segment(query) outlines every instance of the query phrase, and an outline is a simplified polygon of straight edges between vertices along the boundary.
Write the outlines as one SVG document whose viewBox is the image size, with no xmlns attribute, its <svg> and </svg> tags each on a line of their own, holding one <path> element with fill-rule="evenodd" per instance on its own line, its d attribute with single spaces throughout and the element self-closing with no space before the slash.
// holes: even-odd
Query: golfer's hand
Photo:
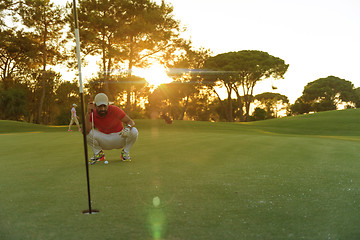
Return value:
<svg viewBox="0 0 360 240">
<path fill-rule="evenodd" d="M 119 134 L 120 135 L 123 137 L 128 137 L 130 133 L 130 128 L 129 127 L 125 127 Z"/>
<path fill-rule="evenodd" d="M 87 112 L 91 113 L 91 112 L 95 110 L 95 104 L 91 102 L 89 102 L 87 108 Z"/>
</svg>

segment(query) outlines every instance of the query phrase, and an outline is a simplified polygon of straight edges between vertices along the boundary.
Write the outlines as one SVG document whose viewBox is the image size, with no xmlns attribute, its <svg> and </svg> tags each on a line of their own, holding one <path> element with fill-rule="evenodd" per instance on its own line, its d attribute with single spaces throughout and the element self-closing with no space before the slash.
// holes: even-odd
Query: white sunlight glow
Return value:
<svg viewBox="0 0 360 240">
<path fill-rule="evenodd" d="M 174 80 L 167 76 L 166 72 L 167 72 L 166 68 L 162 65 L 158 63 L 153 63 L 149 68 L 143 69 L 138 68 L 134 69 L 134 75 L 136 75 L 145 79 L 151 86 L 155 88 L 162 84 L 169 83 L 173 81 Z"/>
</svg>

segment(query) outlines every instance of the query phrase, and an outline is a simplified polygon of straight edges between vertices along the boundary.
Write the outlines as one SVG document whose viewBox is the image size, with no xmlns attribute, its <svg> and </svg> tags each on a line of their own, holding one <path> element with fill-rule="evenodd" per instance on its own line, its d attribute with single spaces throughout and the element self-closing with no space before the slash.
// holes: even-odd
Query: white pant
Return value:
<svg viewBox="0 0 360 240">
<path fill-rule="evenodd" d="M 134 127 L 132 127 L 129 136 L 125 137 L 123 137 L 118 133 L 120 132 L 114 133 L 106 134 L 94 129 L 93 128 L 87 136 L 87 143 L 91 148 L 95 155 L 96 154 L 103 149 L 104 150 L 119 149 L 123 148 L 125 152 L 129 153 L 131 148 L 136 141 L 137 141 L 138 135 L 138 130 Z"/>
</svg>

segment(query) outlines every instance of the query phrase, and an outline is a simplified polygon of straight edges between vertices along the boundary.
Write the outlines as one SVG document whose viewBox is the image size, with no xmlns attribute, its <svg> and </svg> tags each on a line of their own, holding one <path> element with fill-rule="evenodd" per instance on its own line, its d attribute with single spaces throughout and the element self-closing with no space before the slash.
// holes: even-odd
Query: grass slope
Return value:
<svg viewBox="0 0 360 240">
<path fill-rule="evenodd" d="M 360 109 L 346 109 L 348 110 L 322 112 L 314 114 L 302 115 L 271 120 L 254 122 L 250 123 L 250 125 L 256 127 L 256 128 L 278 133 L 295 134 L 323 135 L 344 136 L 360 136 L 360 128 L 359 124 L 360 116 Z"/>
<path fill-rule="evenodd" d="M 63 131 L 68 128 L 65 126 L 48 126 L 36 124 L 20 122 L 16 121 L 2 120 L 0 120 L 0 134 L 10 133 L 29 132 L 46 132 Z"/>
<path fill-rule="evenodd" d="M 129 163 L 120 162 L 119 150 L 105 151 L 109 165 L 100 163 L 90 167 L 90 172 L 93 208 L 99 209 L 100 213 L 96 215 L 84 215 L 80 212 L 87 208 L 86 178 L 81 134 L 77 132 L 66 132 L 66 128 L 49 128 L 39 129 L 37 124 L 32 132 L 28 124 L 23 124 L 26 132 L 0 134 L 1 157 L 0 162 L 0 206 L 0 239 L 167 239 L 172 240 L 211 239 L 360 239 L 360 214 L 358 194 L 360 189 L 359 162 L 359 138 L 354 132 L 359 132 L 359 127 L 352 124 L 352 132 L 347 125 L 357 120 L 359 112 L 355 110 L 348 110 L 243 124 L 175 121 L 174 125 L 167 125 L 160 121 L 136 120 L 140 135 L 132 152 L 133 162 Z M 152 200 L 156 196 L 160 198 L 160 205 L 155 207 Z M 3 129 L 4 121 L 0 121 L 0 129 Z"/>
</svg>

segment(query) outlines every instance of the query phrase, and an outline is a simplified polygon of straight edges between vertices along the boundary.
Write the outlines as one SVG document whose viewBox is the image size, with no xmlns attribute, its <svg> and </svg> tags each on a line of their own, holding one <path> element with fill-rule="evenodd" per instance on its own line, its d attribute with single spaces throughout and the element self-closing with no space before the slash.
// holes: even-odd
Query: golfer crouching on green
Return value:
<svg viewBox="0 0 360 240">
<path fill-rule="evenodd" d="M 90 159 L 89 163 L 94 164 L 98 161 L 105 161 L 105 155 L 103 150 L 122 149 L 121 156 L 122 161 L 132 161 L 129 154 L 131 148 L 138 138 L 138 130 L 134 127 L 135 123 L 123 110 L 118 107 L 113 105 L 109 105 L 107 94 L 100 93 L 95 96 L 94 103 L 89 101 L 87 108 L 87 112 L 85 116 L 85 122 L 87 138 L 87 142 L 95 155 Z M 124 122 L 125 128 L 123 125 Z"/>
</svg>

